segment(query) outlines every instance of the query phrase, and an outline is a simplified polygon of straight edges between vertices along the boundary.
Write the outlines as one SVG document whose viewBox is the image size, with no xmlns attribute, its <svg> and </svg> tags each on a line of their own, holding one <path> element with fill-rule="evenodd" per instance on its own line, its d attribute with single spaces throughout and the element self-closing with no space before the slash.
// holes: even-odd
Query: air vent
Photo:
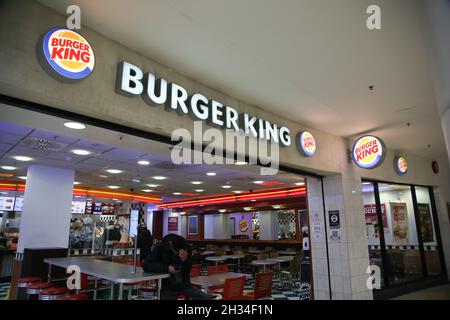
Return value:
<svg viewBox="0 0 450 320">
<path fill-rule="evenodd" d="M 177 164 L 172 163 L 174 162 L 161 162 L 151 167 L 162 169 L 184 169 L 189 168 L 195 166 L 195 165 Z"/>
<path fill-rule="evenodd" d="M 37 150 L 48 151 L 59 151 L 63 149 L 68 145 L 63 143 L 62 143 L 52 140 L 43 139 L 41 138 L 31 137 L 22 141 L 21 145 Z"/>
</svg>

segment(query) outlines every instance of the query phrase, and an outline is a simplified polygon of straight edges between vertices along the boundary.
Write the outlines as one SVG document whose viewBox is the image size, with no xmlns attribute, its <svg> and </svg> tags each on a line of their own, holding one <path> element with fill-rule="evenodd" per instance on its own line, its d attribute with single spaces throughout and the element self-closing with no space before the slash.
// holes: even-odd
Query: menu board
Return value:
<svg viewBox="0 0 450 320">
<path fill-rule="evenodd" d="M 14 197 L 0 197 L 0 210 L 5 211 L 13 211 L 14 207 Z"/>
<path fill-rule="evenodd" d="M 76 214 L 83 214 L 85 213 L 86 203 L 85 201 L 72 201 L 72 206 L 71 213 Z"/>
<path fill-rule="evenodd" d="M 129 235 L 130 237 L 134 237 L 137 235 L 137 231 L 139 216 L 139 210 L 131 210 L 130 213 L 130 218 L 129 231 Z"/>
<path fill-rule="evenodd" d="M 24 198 L 22 197 L 16 197 L 14 205 L 14 211 L 19 211 L 20 213 L 23 209 L 23 202 Z"/>
<path fill-rule="evenodd" d="M 393 240 L 395 244 L 408 244 L 408 230 L 409 232 L 408 221 L 407 207 L 406 203 L 397 203 L 391 202 L 390 204 L 392 220 L 393 230 Z"/>
<path fill-rule="evenodd" d="M 85 210 L 84 214 L 93 214 L 97 215 L 106 214 L 113 214 L 114 212 L 114 204 L 108 203 L 104 203 L 88 201 L 89 202 L 86 202 Z"/>
</svg>

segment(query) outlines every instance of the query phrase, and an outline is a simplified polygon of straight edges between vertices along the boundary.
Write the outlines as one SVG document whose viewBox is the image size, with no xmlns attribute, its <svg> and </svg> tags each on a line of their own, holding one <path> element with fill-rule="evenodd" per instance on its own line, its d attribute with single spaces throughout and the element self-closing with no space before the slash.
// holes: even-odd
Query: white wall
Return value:
<svg viewBox="0 0 450 320">
<path fill-rule="evenodd" d="M 205 239 L 229 239 L 230 237 L 229 229 L 228 214 L 208 214 L 204 216 L 204 235 Z"/>
</svg>

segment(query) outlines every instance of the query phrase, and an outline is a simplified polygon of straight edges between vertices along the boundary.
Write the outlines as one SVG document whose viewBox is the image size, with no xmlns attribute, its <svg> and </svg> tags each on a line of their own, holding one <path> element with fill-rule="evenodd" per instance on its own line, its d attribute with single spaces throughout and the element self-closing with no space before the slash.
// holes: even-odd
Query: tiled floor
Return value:
<svg viewBox="0 0 450 320">
<path fill-rule="evenodd" d="M 4 300 L 7 297 L 8 293 L 8 292 L 10 285 L 9 283 L 0 283 L 0 300 Z"/>
</svg>

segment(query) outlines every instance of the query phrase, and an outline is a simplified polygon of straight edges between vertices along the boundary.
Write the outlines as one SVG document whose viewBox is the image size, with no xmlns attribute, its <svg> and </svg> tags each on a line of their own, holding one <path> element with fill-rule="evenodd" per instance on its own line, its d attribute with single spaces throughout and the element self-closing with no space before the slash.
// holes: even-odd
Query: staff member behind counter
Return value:
<svg viewBox="0 0 450 320">
<path fill-rule="evenodd" d="M 163 238 L 162 242 L 154 248 L 148 257 L 144 261 L 143 266 L 144 272 L 155 273 L 170 273 L 170 278 L 166 278 L 162 280 L 161 297 L 162 300 L 176 300 L 178 294 L 183 294 L 187 295 L 189 299 L 196 300 L 204 300 L 208 299 L 208 295 L 197 288 L 193 287 L 190 281 L 190 273 L 192 264 L 191 255 L 191 249 L 184 238 L 175 234 L 169 234 Z"/>
</svg>

